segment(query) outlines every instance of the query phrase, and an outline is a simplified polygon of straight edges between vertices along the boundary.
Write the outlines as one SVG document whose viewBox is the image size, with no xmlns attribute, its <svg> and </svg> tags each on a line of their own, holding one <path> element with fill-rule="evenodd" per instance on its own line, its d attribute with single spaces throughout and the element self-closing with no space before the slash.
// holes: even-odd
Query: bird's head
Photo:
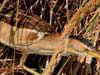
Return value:
<svg viewBox="0 0 100 75">
<path fill-rule="evenodd" d="M 65 51 L 68 52 L 72 54 L 76 54 L 80 55 L 85 56 L 95 57 L 100 59 L 100 55 L 98 50 L 94 47 L 93 46 L 89 41 L 84 38 L 80 37 L 70 36 L 66 39 L 65 44 Z"/>
</svg>

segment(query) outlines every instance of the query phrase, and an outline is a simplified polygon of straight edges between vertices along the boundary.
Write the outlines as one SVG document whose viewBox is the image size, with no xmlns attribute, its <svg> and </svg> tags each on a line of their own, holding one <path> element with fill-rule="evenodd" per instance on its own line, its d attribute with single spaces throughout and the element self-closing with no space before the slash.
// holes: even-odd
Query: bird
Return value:
<svg viewBox="0 0 100 75">
<path fill-rule="evenodd" d="M 74 54 L 76 54 L 84 56 L 95 57 L 100 59 L 100 57 L 99 52 L 96 50 L 97 49 L 88 43 L 90 42 L 84 39 L 80 39 L 77 37 L 71 36 L 63 38 L 60 36 L 63 34 L 56 32 L 51 32 L 52 29 L 53 28 L 48 26 L 48 28 L 43 25 L 40 24 L 42 23 L 38 23 L 39 25 L 38 27 L 32 26 L 36 28 L 32 29 L 34 28 L 20 27 L 16 28 L 16 26 L 12 26 L 8 23 L 4 21 L 0 21 L 0 43 L 1 43 L 15 49 L 20 51 L 24 54 L 31 54 L 48 55 L 52 55 L 56 52 L 55 51 L 59 50 L 63 52 L 62 56 L 66 56 Z M 22 60 L 20 60 L 20 65 L 21 65 L 26 61 L 27 55 L 23 55 L 22 58 Z M 44 22 L 45 23 L 46 23 L 47 26 L 48 24 L 49 23 Z M 43 29 L 43 31 L 41 31 L 41 29 L 42 27 Z M 14 29 L 15 29 L 17 30 L 15 32 Z M 40 26 L 41 28 L 39 28 Z"/>
<path fill-rule="evenodd" d="M 64 50 L 67 46 L 72 48 L 77 52 L 75 53 L 79 53 L 82 54 L 80 53 L 87 51 L 85 50 L 90 51 L 95 51 L 96 53 L 96 49 L 92 46 L 90 46 L 78 39 L 74 37 L 64 38 L 63 40 L 60 36 L 62 35 L 59 33 L 52 33 L 48 35 L 47 33 L 39 32 L 33 29 L 23 28 L 18 28 L 16 32 L 15 31 L 14 35 L 11 34 L 12 30 L 13 27 L 7 23 L 1 21 L 0 24 L 0 42 L 4 44 L 13 48 L 14 46 L 17 50 L 21 50 L 21 48 L 25 49 L 24 53 L 25 52 L 29 54 L 33 54 L 46 55 L 51 55 L 53 54 L 55 50 L 59 49 Z M 69 55 L 71 51 L 66 49 L 67 52 L 70 52 L 68 53 L 63 54 L 66 55 L 68 54 Z M 12 36 L 13 38 L 13 42 L 9 39 L 11 39 Z M 89 43 L 88 40 L 87 43 Z"/>
</svg>

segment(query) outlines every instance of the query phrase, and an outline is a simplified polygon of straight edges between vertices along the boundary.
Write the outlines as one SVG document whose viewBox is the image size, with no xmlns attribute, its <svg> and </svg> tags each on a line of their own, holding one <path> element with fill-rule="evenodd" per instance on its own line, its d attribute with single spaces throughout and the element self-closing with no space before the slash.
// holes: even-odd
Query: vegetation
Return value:
<svg viewBox="0 0 100 75">
<path fill-rule="evenodd" d="M 84 38 L 88 40 L 87 43 L 89 42 L 93 44 L 93 45 L 99 53 L 100 47 L 100 0 L 0 0 L 0 25 L 2 21 L 3 22 L 8 24 L 13 27 L 14 27 L 13 31 L 14 33 L 13 34 L 20 28 L 27 28 L 32 30 L 36 29 L 37 31 L 45 33 L 46 35 L 47 36 L 53 33 L 57 33 L 61 34 L 61 38 L 63 38 L 67 36 L 72 35 Z M 34 70 L 38 73 L 33 73 L 37 75 L 39 73 L 40 74 L 41 74 L 43 71 L 45 75 L 51 75 L 47 72 L 50 70 L 50 72 L 53 72 L 53 75 L 99 75 L 100 73 L 100 60 L 94 57 L 95 58 L 92 58 L 88 56 L 82 56 L 75 54 L 61 57 L 59 54 L 55 53 L 52 57 L 50 55 L 46 55 L 30 54 L 29 55 L 25 63 L 26 66 L 33 69 Z M 25 75 L 31 75 L 31 73 L 28 69 L 27 71 L 22 68 L 18 67 L 21 57 L 23 53 L 13 48 L 9 47 L 1 42 L 0 43 L 0 74 L 3 75 L 18 75 L 16 74 Z M 45 68 L 48 64 L 49 64 L 49 67 Z M 27 38 L 33 39 L 35 39 L 30 37 Z M 0 35 L 1 38 L 4 35 Z M 88 46 L 89 48 L 91 47 L 89 46 Z M 50 61 L 50 65 L 49 62 L 49 60 Z"/>
</svg>

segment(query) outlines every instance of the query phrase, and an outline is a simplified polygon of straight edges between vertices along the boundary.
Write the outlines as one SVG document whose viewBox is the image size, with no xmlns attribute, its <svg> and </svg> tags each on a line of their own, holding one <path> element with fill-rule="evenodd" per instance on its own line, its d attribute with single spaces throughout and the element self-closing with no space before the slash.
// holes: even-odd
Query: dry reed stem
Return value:
<svg viewBox="0 0 100 75">
<path fill-rule="evenodd" d="M 61 59 L 61 53 L 63 52 L 58 51 L 54 53 L 51 58 L 50 62 L 46 68 L 45 69 L 42 75 L 52 75 L 53 73 L 55 68 Z"/>
<path fill-rule="evenodd" d="M 100 0 L 90 0 L 84 7 L 80 7 L 78 10 L 71 19 L 68 24 L 65 24 L 64 29 L 63 33 L 62 31 L 62 36 L 61 37 L 63 38 L 67 35 L 68 36 L 74 28 L 75 27 L 76 27 L 83 17 L 88 13 L 94 9 L 96 9 L 92 7 L 99 5 L 100 7 Z M 92 8 L 92 9 L 91 10 L 91 8 Z"/>
<path fill-rule="evenodd" d="M 7 1 L 8 0 L 4 0 L 2 5 L 0 7 L 0 12 L 1 12 L 5 5 Z"/>
<path fill-rule="evenodd" d="M 89 29 L 87 27 L 92 25 L 90 24 L 94 25 L 93 24 L 98 23 L 99 19 L 98 21 L 98 17 L 100 16 L 100 11 L 99 13 L 100 9 L 99 7 L 95 12 L 95 13 L 91 18 L 87 24 L 85 24 L 84 28 L 82 28 L 78 34 L 79 35 L 84 31 L 82 30 L 86 30 L 84 29 L 88 30 Z M 94 22 L 95 19 L 95 23 Z M 87 31 L 86 32 L 87 34 Z M 85 34 L 85 33 L 84 32 L 84 34 Z M 86 29 L 86 28 L 87 28 L 87 29 Z"/>
</svg>

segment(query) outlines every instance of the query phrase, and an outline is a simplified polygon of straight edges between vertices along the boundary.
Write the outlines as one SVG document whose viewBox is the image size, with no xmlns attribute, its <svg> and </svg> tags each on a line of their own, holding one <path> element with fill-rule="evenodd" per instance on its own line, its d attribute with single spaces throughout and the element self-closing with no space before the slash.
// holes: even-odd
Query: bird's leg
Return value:
<svg viewBox="0 0 100 75">
<path fill-rule="evenodd" d="M 28 56 L 28 54 L 24 53 L 23 53 L 21 58 L 20 61 L 19 67 L 21 67 L 26 71 L 34 75 L 41 75 L 39 73 L 28 67 L 24 65 L 25 62 Z"/>
<path fill-rule="evenodd" d="M 28 54 L 23 53 L 21 57 L 19 66 L 21 66 L 21 68 L 24 64 L 28 56 Z"/>
</svg>

